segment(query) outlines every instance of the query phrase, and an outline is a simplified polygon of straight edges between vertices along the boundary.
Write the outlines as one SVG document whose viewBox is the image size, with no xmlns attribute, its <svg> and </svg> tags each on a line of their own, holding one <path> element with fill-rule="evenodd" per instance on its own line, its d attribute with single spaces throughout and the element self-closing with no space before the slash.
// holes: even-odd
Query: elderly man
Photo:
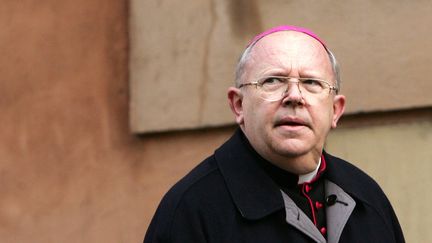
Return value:
<svg viewBox="0 0 432 243">
<path fill-rule="evenodd" d="M 322 40 L 309 30 L 293 26 L 278 26 L 255 37 L 245 50 L 238 64 L 236 76 L 236 86 L 228 89 L 229 104 L 240 127 L 231 138 L 172 188 L 163 199 L 148 229 L 144 242 L 174 242 L 183 243 L 214 242 L 358 242 L 404 242 L 403 235 L 395 214 L 388 200 L 378 185 L 367 175 L 346 161 L 332 156 L 323 151 L 325 141 L 330 129 L 335 128 L 345 106 L 345 97 L 339 94 L 340 83 L 338 66 L 335 57 Z"/>
</svg>

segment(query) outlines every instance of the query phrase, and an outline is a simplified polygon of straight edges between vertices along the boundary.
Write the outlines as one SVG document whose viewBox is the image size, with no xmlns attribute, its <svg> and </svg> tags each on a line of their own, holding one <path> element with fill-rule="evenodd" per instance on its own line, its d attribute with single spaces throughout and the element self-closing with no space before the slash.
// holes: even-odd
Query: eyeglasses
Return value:
<svg viewBox="0 0 432 243">
<path fill-rule="evenodd" d="M 289 87 L 289 83 L 296 83 L 302 95 L 321 96 L 319 95 L 329 94 L 333 91 L 338 92 L 338 87 L 330 85 L 329 83 L 323 80 L 315 78 L 300 78 L 294 77 L 272 76 L 268 76 L 262 78 L 257 81 L 243 84 L 239 85 L 239 89 L 240 88 L 250 85 L 255 85 L 260 95 L 264 100 L 271 101 L 277 101 L 282 99 L 285 95 Z"/>
</svg>

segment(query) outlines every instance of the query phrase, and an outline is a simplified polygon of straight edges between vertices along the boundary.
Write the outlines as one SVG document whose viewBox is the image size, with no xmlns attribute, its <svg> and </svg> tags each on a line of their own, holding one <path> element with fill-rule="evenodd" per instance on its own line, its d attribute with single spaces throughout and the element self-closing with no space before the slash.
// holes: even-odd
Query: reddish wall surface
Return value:
<svg viewBox="0 0 432 243">
<path fill-rule="evenodd" d="M 2 242 L 141 242 L 156 205 L 167 188 L 225 138 L 225 129 L 208 134 L 192 132 L 180 134 L 137 137 L 129 133 L 128 122 L 127 11 L 127 1 L 102 0 L 82 1 L 27 0 L 23 1 L 8 0 L 2 2 L 0 9 L 0 103 L 1 114 L 0 119 L 0 238 Z M 192 136 L 196 142 L 177 142 Z"/>
</svg>

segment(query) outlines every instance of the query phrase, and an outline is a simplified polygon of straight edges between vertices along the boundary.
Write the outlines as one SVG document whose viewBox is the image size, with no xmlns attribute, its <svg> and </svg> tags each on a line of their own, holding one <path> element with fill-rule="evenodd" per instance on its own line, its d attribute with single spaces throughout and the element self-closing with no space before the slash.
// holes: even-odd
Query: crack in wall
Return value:
<svg viewBox="0 0 432 243">
<path fill-rule="evenodd" d="M 199 101 L 198 114 L 197 123 L 199 126 L 203 125 L 204 115 L 205 109 L 207 102 L 207 94 L 208 84 L 210 79 L 209 68 L 209 60 L 211 48 L 211 39 L 213 35 L 215 28 L 217 20 L 217 15 L 216 11 L 215 0 L 210 0 L 210 25 L 204 41 L 204 47 L 202 71 L 202 78 L 200 81 L 199 90 Z"/>
<path fill-rule="evenodd" d="M 255 0 L 228 0 L 228 10 L 230 23 L 230 27 L 233 35 L 241 39 L 245 39 L 249 40 L 253 36 L 257 34 L 262 31 L 262 20 L 259 6 Z"/>
</svg>

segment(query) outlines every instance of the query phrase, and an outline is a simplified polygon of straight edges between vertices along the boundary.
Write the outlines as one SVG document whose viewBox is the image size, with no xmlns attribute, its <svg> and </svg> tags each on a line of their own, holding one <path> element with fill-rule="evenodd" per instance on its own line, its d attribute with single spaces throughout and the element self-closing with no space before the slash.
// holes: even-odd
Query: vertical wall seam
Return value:
<svg viewBox="0 0 432 243">
<path fill-rule="evenodd" d="M 198 118 L 197 122 L 199 126 L 203 125 L 204 113 L 207 101 L 207 94 L 208 84 L 210 80 L 209 65 L 209 61 L 211 49 L 211 41 L 216 24 L 217 20 L 217 15 L 216 11 L 215 0 L 210 0 L 210 25 L 204 41 L 204 50 L 202 64 L 202 77 L 200 81 L 199 90 Z"/>
</svg>

